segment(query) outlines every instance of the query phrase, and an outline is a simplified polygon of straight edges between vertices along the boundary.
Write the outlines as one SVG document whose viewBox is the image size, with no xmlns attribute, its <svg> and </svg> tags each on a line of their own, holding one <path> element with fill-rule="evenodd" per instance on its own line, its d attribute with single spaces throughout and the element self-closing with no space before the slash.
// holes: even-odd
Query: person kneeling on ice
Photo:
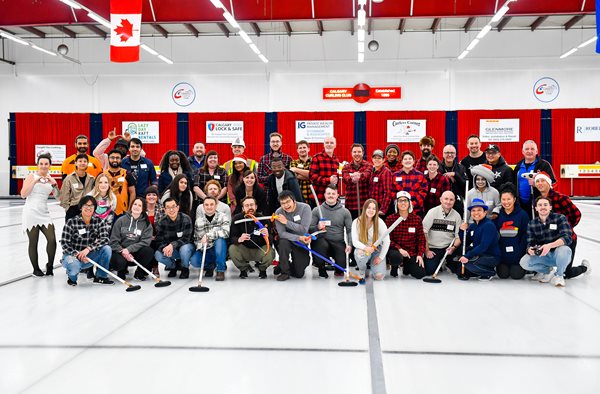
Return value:
<svg viewBox="0 0 600 394">
<path fill-rule="evenodd" d="M 259 278 L 263 279 L 267 278 L 266 270 L 271 265 L 275 255 L 274 250 L 270 248 L 269 231 L 264 225 L 259 226 L 254 222 L 252 218 L 245 219 L 246 215 L 252 215 L 255 217 L 263 216 L 261 212 L 256 212 L 257 205 L 255 198 L 251 196 L 247 196 L 237 202 L 243 211 L 235 215 L 232 220 L 230 239 L 229 254 L 234 264 L 240 271 L 240 278 L 244 279 L 248 277 L 248 273 L 251 261 L 258 261 L 259 274 Z M 239 220 L 245 220 L 245 221 L 235 224 Z"/>
<path fill-rule="evenodd" d="M 467 231 L 466 243 L 467 247 L 466 253 L 457 260 L 464 266 L 464 274 L 460 264 L 455 264 L 449 265 L 453 271 L 458 275 L 459 279 L 467 280 L 471 277 L 478 277 L 482 280 L 489 280 L 496 274 L 495 267 L 499 264 L 500 260 L 499 235 L 494 224 L 486 215 L 489 208 L 482 199 L 474 198 L 468 208 L 473 222 L 466 228 L 467 224 L 463 223 L 460 230 Z"/>
<path fill-rule="evenodd" d="M 191 218 L 187 215 L 179 212 L 179 206 L 177 201 L 171 197 L 165 200 L 164 205 L 166 216 L 160 220 L 157 226 L 156 244 L 159 246 L 155 254 L 155 258 L 158 263 L 162 263 L 167 268 L 173 268 L 168 276 L 173 278 L 176 274 L 176 264 L 175 260 L 180 259 L 182 267 L 180 276 L 180 280 L 189 278 L 189 263 L 195 249 L 192 243 L 192 230 L 193 230 Z"/>
<path fill-rule="evenodd" d="M 565 216 L 551 211 L 552 205 L 550 198 L 540 196 L 535 201 L 535 209 L 538 213 L 538 217 L 529 222 L 527 233 L 527 254 L 521 258 L 520 264 L 523 269 L 538 272 L 532 279 L 544 283 L 551 282 L 554 286 L 565 287 L 564 277 L 565 271 L 571 260 L 572 251 L 569 246 L 572 241 L 572 232 L 570 224 Z"/>
<path fill-rule="evenodd" d="M 390 244 L 390 239 L 387 235 L 378 247 L 373 246 L 382 234 L 386 232 L 387 227 L 384 221 L 378 216 L 379 208 L 378 203 L 373 199 L 367 199 L 364 204 L 361 215 L 352 222 L 352 243 L 355 248 L 354 254 L 358 267 L 362 272 L 366 272 L 367 263 L 370 263 L 371 270 L 374 274 L 375 280 L 383 280 L 386 272 L 386 257 Z"/>
<path fill-rule="evenodd" d="M 279 235 L 279 241 L 277 247 L 279 258 L 279 264 L 274 273 L 281 272 L 276 280 L 281 281 L 288 280 L 290 276 L 298 278 L 303 278 L 306 267 L 310 264 L 309 251 L 293 243 L 300 242 L 308 245 L 311 241 L 311 236 L 307 234 L 308 229 L 311 221 L 311 210 L 308 204 L 296 201 L 294 193 L 289 190 L 284 190 L 279 195 L 278 199 L 281 207 L 277 209 L 275 213 L 276 217 L 275 222 L 276 229 Z M 289 262 L 291 254 L 292 262 Z"/>
<path fill-rule="evenodd" d="M 312 210 L 312 220 L 309 228 L 309 232 L 325 231 L 325 233 L 320 234 L 316 240 L 312 242 L 312 248 L 320 254 L 327 257 L 332 256 L 336 264 L 342 267 L 346 268 L 346 254 L 350 253 L 352 249 L 350 244 L 351 236 L 352 219 L 350 211 L 343 206 L 338 200 L 339 194 L 336 186 L 328 185 L 325 190 L 325 202 Z M 325 267 L 325 263 L 320 257 L 313 260 L 314 266 L 318 267 L 319 276 L 325 278 L 329 278 Z M 335 276 L 343 276 L 343 271 L 336 269 Z M 347 245 L 344 241 L 344 232 L 346 233 Z"/>
<path fill-rule="evenodd" d="M 194 240 L 197 249 L 191 259 L 192 267 L 201 268 L 202 256 L 205 244 L 206 245 L 205 268 L 205 276 L 211 278 L 216 264 L 216 281 L 224 281 L 225 277 L 227 250 L 226 238 L 229 238 L 230 228 L 231 221 L 227 215 L 217 210 L 217 198 L 208 196 L 204 200 L 202 205 L 203 210 L 198 209 L 195 223 Z"/>
<path fill-rule="evenodd" d="M 110 226 L 107 222 L 93 215 L 97 206 L 96 200 L 91 196 L 83 196 L 79 202 L 78 207 L 81 213 L 68 220 L 64 226 L 61 239 L 61 244 L 63 251 L 62 264 L 66 269 L 68 277 L 67 284 L 71 286 L 77 286 L 77 276 L 82 268 L 88 268 L 92 267 L 92 263 L 88 262 L 88 257 L 92 260 L 108 270 L 112 252 L 109 244 Z M 108 277 L 105 271 L 98 270 L 94 279 L 94 284 L 115 284 Z"/>
</svg>

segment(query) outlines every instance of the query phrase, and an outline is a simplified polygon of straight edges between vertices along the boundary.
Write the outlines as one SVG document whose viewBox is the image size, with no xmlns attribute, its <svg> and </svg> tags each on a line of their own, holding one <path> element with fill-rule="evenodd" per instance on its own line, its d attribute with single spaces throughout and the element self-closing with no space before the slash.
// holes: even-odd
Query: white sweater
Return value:
<svg viewBox="0 0 600 394">
<path fill-rule="evenodd" d="M 352 223 L 352 242 L 353 246 L 357 249 L 364 249 L 368 246 L 359 241 L 358 217 Z M 386 236 L 381 244 L 381 251 L 378 256 L 384 260 L 390 245 L 390 240 L 389 235 Z M 379 236 L 388 229 L 384 221 L 380 218 L 378 218 Z M 368 230 L 368 240 L 369 244 L 373 244 L 377 239 L 373 239 L 373 225 Z"/>
</svg>

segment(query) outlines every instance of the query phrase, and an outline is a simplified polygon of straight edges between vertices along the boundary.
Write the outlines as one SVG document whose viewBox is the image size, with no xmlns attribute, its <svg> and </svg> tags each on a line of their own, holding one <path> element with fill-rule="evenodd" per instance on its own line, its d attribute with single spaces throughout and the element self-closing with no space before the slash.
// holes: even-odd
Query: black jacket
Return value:
<svg viewBox="0 0 600 394">
<path fill-rule="evenodd" d="M 268 197 L 268 203 L 267 207 L 266 214 L 269 215 L 275 212 L 280 206 L 278 198 L 275 176 L 274 174 L 270 174 L 267 180 L 267 189 L 269 190 Z M 293 193 L 295 197 L 297 202 L 304 202 L 298 181 L 294 174 L 285 168 L 284 173 L 284 179 L 283 183 L 282 190 L 289 190 Z"/>
<path fill-rule="evenodd" d="M 528 183 L 527 179 L 521 178 L 519 174 L 520 171 L 524 173 L 531 172 L 545 172 L 549 175 L 554 185 L 557 181 L 553 169 L 550 163 L 543 159 L 538 156 L 536 156 L 533 167 L 527 166 L 524 159 L 521 160 L 515 165 L 513 173 L 513 183 L 517 186 L 517 190 L 519 194 L 520 184 L 522 182 Z M 536 187 L 533 188 L 534 194 L 533 199 L 537 198 L 540 194 Z"/>
<path fill-rule="evenodd" d="M 494 174 L 494 181 L 489 185 L 500 191 L 502 185 L 506 183 L 513 183 L 514 180 L 512 168 L 506 164 L 506 162 L 502 156 L 501 156 L 496 164 L 492 166 L 492 171 Z"/>
</svg>

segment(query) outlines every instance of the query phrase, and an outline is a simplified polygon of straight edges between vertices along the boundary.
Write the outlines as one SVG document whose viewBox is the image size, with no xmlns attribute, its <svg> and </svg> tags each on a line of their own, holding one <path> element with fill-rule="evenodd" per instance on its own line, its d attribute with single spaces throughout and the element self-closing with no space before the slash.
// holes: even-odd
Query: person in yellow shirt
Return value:
<svg viewBox="0 0 600 394">
<path fill-rule="evenodd" d="M 61 167 L 62 181 L 70 174 L 76 170 L 76 157 L 80 154 L 86 154 L 88 158 L 88 166 L 86 172 L 94 178 L 104 171 L 100 161 L 87 153 L 89 148 L 88 137 L 84 135 L 78 135 L 75 141 L 76 153 L 66 158 L 63 162 Z"/>
</svg>

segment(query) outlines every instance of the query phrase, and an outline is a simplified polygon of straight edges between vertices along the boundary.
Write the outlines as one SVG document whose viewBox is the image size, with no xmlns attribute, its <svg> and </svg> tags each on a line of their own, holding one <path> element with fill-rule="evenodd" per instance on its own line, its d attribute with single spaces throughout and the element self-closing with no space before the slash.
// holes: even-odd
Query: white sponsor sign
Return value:
<svg viewBox="0 0 600 394">
<path fill-rule="evenodd" d="M 159 144 L 159 121 L 148 121 L 144 122 L 140 121 L 122 121 L 122 128 L 123 132 L 128 131 L 131 135 L 132 138 L 139 138 L 143 144 Z"/>
<path fill-rule="evenodd" d="M 519 119 L 480 119 L 480 142 L 519 142 Z"/>
<path fill-rule="evenodd" d="M 426 135 L 426 120 L 387 120 L 387 142 L 419 142 L 420 139 Z"/>
<path fill-rule="evenodd" d="M 575 118 L 575 136 L 574 138 L 575 142 L 600 141 L 600 118 Z"/>
<path fill-rule="evenodd" d="M 323 142 L 326 137 L 334 137 L 334 120 L 298 120 L 296 123 L 296 141 L 305 140 L 310 143 L 316 143 Z"/>
<path fill-rule="evenodd" d="M 243 139 L 244 135 L 244 121 L 206 121 L 206 143 L 232 143 L 237 138 Z"/>
<path fill-rule="evenodd" d="M 52 158 L 52 164 L 61 164 L 66 158 L 66 145 L 35 145 L 35 161 L 37 161 L 38 156 L 42 153 L 49 153 Z"/>
</svg>

